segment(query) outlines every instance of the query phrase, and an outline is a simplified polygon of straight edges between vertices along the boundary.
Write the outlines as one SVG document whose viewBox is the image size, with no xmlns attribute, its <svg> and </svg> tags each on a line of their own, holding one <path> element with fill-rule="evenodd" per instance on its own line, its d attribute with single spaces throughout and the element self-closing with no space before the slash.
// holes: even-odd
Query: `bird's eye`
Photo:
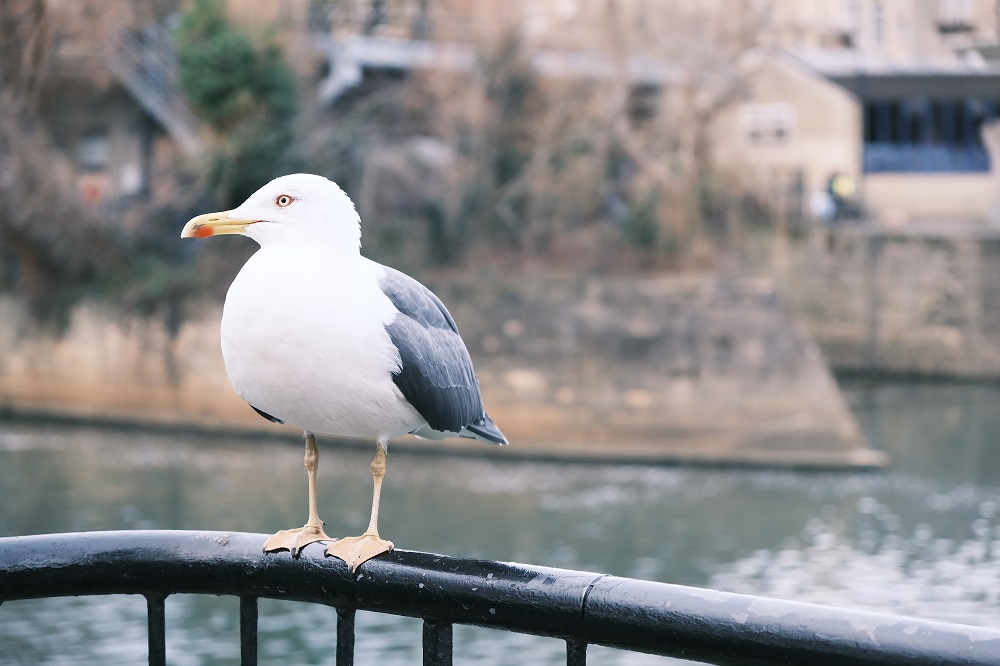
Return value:
<svg viewBox="0 0 1000 666">
<path fill-rule="evenodd" d="M 279 207 L 283 208 L 288 206 L 296 200 L 291 196 L 286 194 L 282 194 L 277 196 L 275 200 L 275 204 Z"/>
</svg>

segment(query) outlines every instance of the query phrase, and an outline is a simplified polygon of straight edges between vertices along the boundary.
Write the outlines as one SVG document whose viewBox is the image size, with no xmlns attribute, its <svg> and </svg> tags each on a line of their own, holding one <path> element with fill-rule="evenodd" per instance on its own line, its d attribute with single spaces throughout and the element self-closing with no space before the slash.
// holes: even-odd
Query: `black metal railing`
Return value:
<svg viewBox="0 0 1000 666">
<path fill-rule="evenodd" d="M 164 600 L 172 593 L 196 593 L 239 597 L 242 665 L 256 664 L 259 597 L 323 604 L 337 608 L 337 666 L 353 664 L 355 611 L 364 610 L 423 618 L 423 664 L 452 664 L 452 625 L 475 625 L 565 640 L 568 666 L 584 665 L 589 643 L 718 664 L 957 665 L 1000 664 L 1000 631 L 595 574 L 398 550 L 365 563 L 354 577 L 341 560 L 324 557 L 321 545 L 308 546 L 298 560 L 282 554 L 263 555 L 264 534 L 172 531 L 125 531 L 63 534 L 0 538 L 0 601 L 79 595 L 142 594 L 147 600 L 149 664 L 165 664 Z"/>
</svg>

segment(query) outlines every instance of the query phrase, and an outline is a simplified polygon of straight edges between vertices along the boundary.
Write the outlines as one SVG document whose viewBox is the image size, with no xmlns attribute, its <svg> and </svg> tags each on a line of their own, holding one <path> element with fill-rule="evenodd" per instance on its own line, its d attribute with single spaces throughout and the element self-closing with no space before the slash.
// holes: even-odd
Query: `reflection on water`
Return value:
<svg viewBox="0 0 1000 666">
<path fill-rule="evenodd" d="M 893 456 L 893 470 L 883 474 L 839 474 L 512 463 L 412 456 L 400 444 L 391 451 L 380 528 L 402 548 L 555 566 L 1000 627 L 1000 425 L 1000 388 L 992 386 L 852 385 L 847 393 L 869 438 Z M 302 523 L 305 516 L 305 482 L 299 449 L 284 442 L 267 443 L 6 424 L 0 430 L 0 534 L 136 528 L 208 529 L 268 532 Z M 145 663 L 145 604 L 141 598 L 107 597 L 10 602 L 0 607 L 0 653 L 3 664 Z M 171 664 L 232 664 L 238 657 L 237 600 L 180 594 L 167 600 L 168 659 Z M 335 611 L 299 603 L 261 602 L 261 663 L 327 663 L 334 644 Z M 370 496 L 369 451 L 325 450 L 321 442 L 320 503 L 329 534 L 359 533 L 366 524 Z M 565 660 L 561 641 L 456 626 L 456 663 L 559 664 Z M 417 620 L 361 612 L 357 644 L 358 664 L 411 664 L 420 662 L 420 626 Z M 594 664 L 664 664 L 672 660 L 591 648 Z"/>
</svg>

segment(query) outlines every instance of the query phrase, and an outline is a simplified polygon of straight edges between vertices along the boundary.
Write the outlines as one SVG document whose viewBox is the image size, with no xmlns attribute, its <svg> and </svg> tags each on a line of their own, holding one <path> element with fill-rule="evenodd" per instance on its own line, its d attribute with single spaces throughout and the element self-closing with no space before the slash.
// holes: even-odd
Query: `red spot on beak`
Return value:
<svg viewBox="0 0 1000 666">
<path fill-rule="evenodd" d="M 193 235 L 197 238 L 206 238 L 212 236 L 214 232 L 211 226 L 202 226 L 197 228 L 193 231 Z"/>
</svg>

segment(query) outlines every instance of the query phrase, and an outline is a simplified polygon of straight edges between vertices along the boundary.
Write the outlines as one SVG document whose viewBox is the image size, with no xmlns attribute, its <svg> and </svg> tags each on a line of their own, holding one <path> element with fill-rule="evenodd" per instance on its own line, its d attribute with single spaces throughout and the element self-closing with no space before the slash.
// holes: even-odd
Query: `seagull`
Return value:
<svg viewBox="0 0 1000 666">
<path fill-rule="evenodd" d="M 395 547 L 380 537 L 377 526 L 381 488 L 386 469 L 387 444 L 390 438 L 408 433 L 433 440 L 457 436 L 505 446 L 506 438 L 485 412 L 479 386 L 467 348 L 449 311 L 429 289 L 405 274 L 360 255 L 360 218 L 350 198 L 332 180 L 312 174 L 293 174 L 273 179 L 233 210 L 196 216 L 183 227 L 181 238 L 239 234 L 252 238 L 261 248 L 244 264 L 227 292 L 221 324 L 221 344 L 226 370 L 235 392 L 258 414 L 272 422 L 293 424 L 304 431 L 309 511 L 304 527 L 280 531 L 264 542 L 265 553 L 287 550 L 295 558 L 311 542 L 328 542 L 325 554 L 345 560 L 353 574 L 362 563 Z M 362 536 L 332 539 L 325 534 L 317 509 L 316 480 L 319 457 L 314 434 L 375 440 L 376 454 L 370 468 L 374 483 L 370 524 Z"/>
</svg>

